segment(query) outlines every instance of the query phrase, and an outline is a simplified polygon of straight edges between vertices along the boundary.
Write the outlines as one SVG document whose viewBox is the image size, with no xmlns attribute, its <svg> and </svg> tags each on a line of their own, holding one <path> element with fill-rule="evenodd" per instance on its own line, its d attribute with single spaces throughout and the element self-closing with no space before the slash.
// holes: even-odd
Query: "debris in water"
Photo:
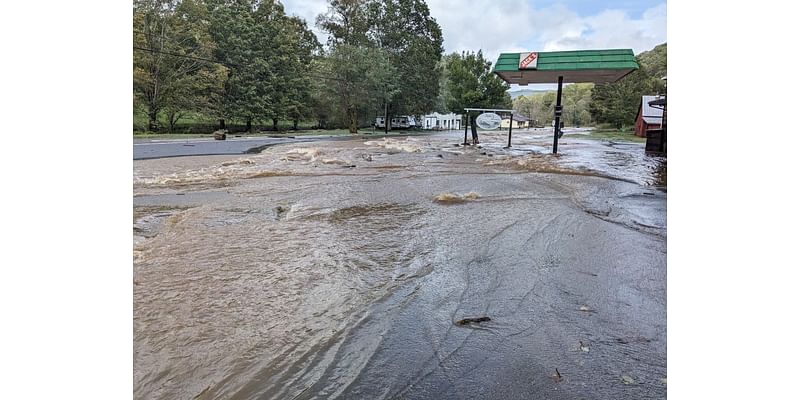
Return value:
<svg viewBox="0 0 800 400">
<path fill-rule="evenodd" d="M 662 384 L 667 385 L 667 378 L 665 377 L 666 378 L 662 378 L 660 379 L 661 383 L 664 383 Z"/>
<path fill-rule="evenodd" d="M 631 377 L 627 375 L 623 374 L 621 378 L 623 383 L 627 385 L 631 385 L 636 383 L 636 381 Z"/>
<path fill-rule="evenodd" d="M 579 341 L 579 349 L 584 352 L 589 352 L 590 349 L 589 348 L 588 344 L 585 344 L 581 341 Z"/>
<path fill-rule="evenodd" d="M 463 195 L 446 192 L 438 195 L 433 199 L 436 201 L 442 203 L 461 203 L 467 201 L 475 200 L 479 198 L 480 194 L 476 192 L 469 192 Z"/>
<path fill-rule="evenodd" d="M 322 159 L 321 163 L 322 162 L 324 164 L 345 164 L 346 162 L 342 160 L 334 158 L 330 158 L 332 159 Z"/>
<path fill-rule="evenodd" d="M 579 307 L 579 311 L 592 313 L 596 312 L 596 311 L 585 305 L 583 305 Z"/>
<path fill-rule="evenodd" d="M 491 318 L 487 316 L 481 316 L 483 317 L 469 318 L 465 318 L 456 322 L 456 324 L 461 326 L 466 325 L 472 323 L 477 323 L 491 321 Z"/>
<path fill-rule="evenodd" d="M 443 158 L 443 155 L 441 154 L 437 154 L 437 157 L 442 158 Z"/>
<path fill-rule="evenodd" d="M 276 208 L 275 206 L 276 218 L 277 220 L 285 219 L 286 215 L 286 213 L 290 211 L 290 207 L 278 206 Z"/>
<path fill-rule="evenodd" d="M 555 374 L 550 377 L 556 382 L 561 382 L 563 379 L 562 375 L 560 373 L 556 367 L 555 372 Z"/>
</svg>

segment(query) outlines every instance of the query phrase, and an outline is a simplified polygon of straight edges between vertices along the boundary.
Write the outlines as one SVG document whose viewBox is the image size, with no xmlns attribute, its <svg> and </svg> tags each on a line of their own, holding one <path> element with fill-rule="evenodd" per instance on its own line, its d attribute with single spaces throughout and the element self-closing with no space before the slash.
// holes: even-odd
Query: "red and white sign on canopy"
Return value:
<svg viewBox="0 0 800 400">
<path fill-rule="evenodd" d="M 520 53 L 519 69 L 537 69 L 538 53 L 536 52 L 530 52 L 528 53 Z"/>
</svg>

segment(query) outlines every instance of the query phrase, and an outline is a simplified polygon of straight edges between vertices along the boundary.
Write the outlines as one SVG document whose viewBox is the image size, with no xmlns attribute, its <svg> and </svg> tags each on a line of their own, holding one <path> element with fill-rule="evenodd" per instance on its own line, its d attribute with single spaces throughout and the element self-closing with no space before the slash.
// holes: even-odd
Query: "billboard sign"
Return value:
<svg viewBox="0 0 800 400">
<path fill-rule="evenodd" d="M 475 121 L 478 127 L 485 130 L 491 130 L 500 127 L 502 119 L 498 114 L 489 112 L 480 114 Z"/>
<path fill-rule="evenodd" d="M 520 53 L 519 69 L 536 69 L 538 61 L 538 52 L 529 52 L 527 53 Z"/>
</svg>

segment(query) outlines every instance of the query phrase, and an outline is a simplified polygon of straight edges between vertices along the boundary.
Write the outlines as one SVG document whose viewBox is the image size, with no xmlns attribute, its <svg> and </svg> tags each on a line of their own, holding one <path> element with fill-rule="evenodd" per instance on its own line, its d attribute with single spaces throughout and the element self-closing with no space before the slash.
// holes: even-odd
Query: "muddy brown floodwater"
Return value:
<svg viewBox="0 0 800 400">
<path fill-rule="evenodd" d="M 253 155 L 169 158 L 133 162 L 134 397 L 138 399 L 317 399 L 325 398 L 484 399 L 666 398 L 666 160 L 645 156 L 643 145 L 591 140 L 568 134 L 560 141 L 561 156 L 548 155 L 551 135 L 543 131 L 515 132 L 513 149 L 503 149 L 505 133 L 481 134 L 481 148 L 457 146 L 464 133 L 405 138 L 321 142 L 275 146 Z"/>
</svg>

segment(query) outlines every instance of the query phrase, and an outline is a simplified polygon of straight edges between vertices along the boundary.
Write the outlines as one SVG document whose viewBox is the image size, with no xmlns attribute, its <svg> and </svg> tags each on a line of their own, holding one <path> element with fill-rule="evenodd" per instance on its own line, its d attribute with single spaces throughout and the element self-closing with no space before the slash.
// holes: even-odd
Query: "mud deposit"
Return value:
<svg viewBox="0 0 800 400">
<path fill-rule="evenodd" d="M 565 136 L 559 145 L 562 156 L 547 155 L 550 136 L 535 132 L 517 134 L 512 150 L 503 149 L 505 134 L 481 135 L 481 148 L 456 146 L 464 132 L 440 136 L 308 143 L 269 147 L 258 155 L 191 157 L 135 161 L 133 175 L 134 397 L 138 399 L 310 399 L 314 398 L 495 399 L 645 399 L 666 397 L 666 193 L 663 160 L 645 157 L 642 145 L 617 144 Z"/>
</svg>

